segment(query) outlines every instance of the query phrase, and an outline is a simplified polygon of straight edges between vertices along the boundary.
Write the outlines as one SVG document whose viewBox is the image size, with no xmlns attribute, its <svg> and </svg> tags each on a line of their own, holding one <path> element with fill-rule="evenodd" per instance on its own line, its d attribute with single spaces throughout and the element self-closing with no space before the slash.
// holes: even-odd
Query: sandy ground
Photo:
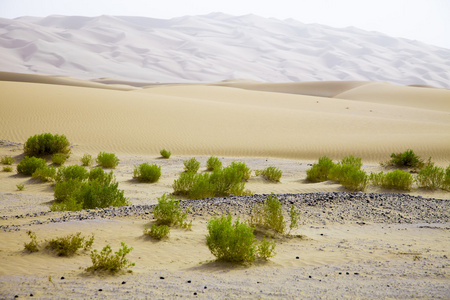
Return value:
<svg viewBox="0 0 450 300">
<path fill-rule="evenodd" d="M 250 266 L 232 265 L 215 261 L 205 244 L 206 225 L 210 215 L 197 208 L 190 216 L 193 220 L 193 230 L 173 229 L 169 239 L 157 242 L 142 235 L 145 225 L 153 223 L 151 207 L 163 193 L 171 193 L 173 180 L 182 172 L 184 160 L 195 156 L 201 163 L 201 172 L 205 172 L 206 160 L 210 155 L 218 156 L 226 166 L 233 161 L 244 161 L 253 170 L 275 165 L 284 172 L 280 183 L 270 183 L 253 176 L 245 186 L 256 194 L 277 194 L 346 192 L 341 186 L 333 182 L 313 184 L 305 182 L 306 170 L 323 154 L 337 160 L 350 153 L 362 157 L 365 171 L 382 171 L 379 162 L 388 159 L 391 152 L 412 148 L 423 157 L 431 156 L 439 166 L 450 164 L 450 95 L 447 90 L 400 87 L 382 83 L 330 83 L 298 85 L 268 85 L 239 81 L 216 85 L 165 86 L 119 90 L 70 85 L 59 80 L 40 83 L 1 81 L 1 139 L 0 156 L 12 155 L 18 163 L 23 156 L 23 144 L 29 136 L 43 132 L 64 133 L 73 144 L 72 155 L 66 164 L 78 164 L 82 155 L 88 153 L 95 157 L 99 151 L 114 152 L 120 157 L 120 164 L 114 171 L 120 186 L 133 206 L 147 206 L 146 212 L 114 217 L 63 220 L 64 213 L 48 211 L 54 196 L 52 186 L 14 173 L 0 172 L 0 298 L 31 297 L 40 299 L 57 298 L 220 298 L 353 298 L 376 299 L 401 298 L 448 298 L 448 257 L 450 253 L 448 192 L 414 189 L 410 195 L 445 200 L 432 211 L 440 215 L 439 219 L 427 217 L 428 206 L 422 205 L 400 213 L 408 222 L 362 215 L 358 220 L 353 213 L 359 209 L 353 200 L 319 207 L 298 203 L 302 216 L 300 228 L 293 232 L 305 238 L 284 238 L 278 241 L 275 257 L 267 261 L 257 261 Z M 30 254 L 24 251 L 23 244 L 29 241 L 26 230 L 33 230 L 43 240 L 78 232 L 86 236 L 95 233 L 94 249 L 101 250 L 107 243 L 116 251 L 122 241 L 135 249 L 128 256 L 136 265 L 131 273 L 122 273 L 115 276 L 86 274 L 83 269 L 91 265 L 89 252 L 82 252 L 71 258 L 60 258 L 47 251 Z M 132 179 L 134 166 L 144 162 L 155 163 L 162 167 L 162 178 L 155 184 L 140 183 Z M 374 215 L 399 213 L 388 198 L 383 208 L 374 208 Z M 249 216 L 237 205 L 228 211 L 245 219 Z M 163 147 L 173 152 L 169 160 L 160 159 L 159 152 Z M 387 194 L 393 192 L 369 187 L 366 192 Z M 376 97 L 369 97 L 373 85 L 378 85 Z M 16 184 L 25 184 L 25 191 L 17 191 Z M 420 99 L 426 98 L 428 105 L 424 106 Z M 346 94 L 352 100 L 340 99 Z"/>
</svg>

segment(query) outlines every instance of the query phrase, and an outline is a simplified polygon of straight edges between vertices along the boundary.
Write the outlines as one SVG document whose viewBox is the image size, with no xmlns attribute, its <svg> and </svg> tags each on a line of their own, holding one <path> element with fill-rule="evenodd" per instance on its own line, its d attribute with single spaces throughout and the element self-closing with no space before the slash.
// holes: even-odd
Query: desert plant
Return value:
<svg viewBox="0 0 450 300">
<path fill-rule="evenodd" d="M 408 168 L 421 169 L 425 165 L 422 159 L 414 153 L 414 151 L 410 149 L 409 149 L 402 153 L 392 153 L 391 156 L 391 160 L 386 163 L 387 165 L 391 165 L 399 167 L 404 167 Z"/>
<path fill-rule="evenodd" d="M 56 176 L 56 167 L 52 166 L 44 166 L 46 167 L 38 168 L 32 175 L 33 178 L 37 178 L 45 182 L 50 181 L 54 181 Z"/>
<path fill-rule="evenodd" d="M 306 179 L 309 181 L 314 182 L 318 182 L 327 181 L 329 172 L 335 164 L 333 163 L 331 159 L 325 156 L 324 156 L 320 158 L 319 157 L 318 163 L 313 164 L 311 168 L 312 169 L 307 170 L 307 175 Z"/>
<path fill-rule="evenodd" d="M 289 233 L 289 235 L 291 231 L 298 228 L 299 226 L 300 215 L 299 211 L 295 208 L 294 204 L 292 204 L 289 212 L 290 218 Z"/>
<path fill-rule="evenodd" d="M 378 173 L 371 172 L 369 179 L 372 184 L 376 186 L 380 186 L 382 185 L 382 181 L 384 177 L 384 173 L 382 171 Z"/>
<path fill-rule="evenodd" d="M 83 166 L 91 166 L 93 163 L 93 159 L 91 155 L 89 154 L 84 154 L 82 158 L 80 159 Z"/>
<path fill-rule="evenodd" d="M 213 186 L 214 192 L 214 196 L 227 196 L 231 194 L 239 196 L 248 193 L 244 190 L 245 186 L 245 182 L 243 182 L 243 173 L 240 169 L 240 167 L 236 167 L 236 165 L 231 165 L 221 169 L 216 169 L 211 173 L 210 177 L 210 181 Z"/>
<path fill-rule="evenodd" d="M 411 174 L 407 172 L 403 171 L 397 169 L 391 172 L 384 174 L 382 182 L 382 187 L 384 188 L 393 189 L 406 190 L 410 191 L 413 183 L 413 178 Z"/>
<path fill-rule="evenodd" d="M 160 240 L 164 238 L 168 237 L 168 236 L 170 232 L 170 227 L 166 225 L 159 225 L 153 224 L 149 229 L 146 225 L 145 227 L 144 234 L 149 236 L 155 239 Z"/>
<path fill-rule="evenodd" d="M 184 172 L 182 173 L 181 173 L 178 179 L 174 180 L 174 182 L 172 186 L 174 190 L 174 194 L 177 195 L 183 195 L 187 196 L 192 189 L 193 186 L 196 179 L 196 174 L 190 172 L 186 173 Z"/>
<path fill-rule="evenodd" d="M 12 172 L 13 170 L 12 166 L 3 166 L 3 171 L 6 172 Z"/>
<path fill-rule="evenodd" d="M 17 184 L 16 186 L 19 191 L 20 191 L 24 190 L 24 186 L 25 188 L 24 184 Z"/>
<path fill-rule="evenodd" d="M 161 175 L 161 167 L 155 164 L 149 165 L 148 163 L 144 163 L 137 166 L 136 165 L 134 171 L 134 175 L 133 177 L 142 182 L 148 182 L 153 183 L 158 181 Z"/>
<path fill-rule="evenodd" d="M 46 162 L 44 159 L 35 157 L 31 157 L 25 156 L 19 163 L 17 166 L 17 172 L 21 174 L 31 176 L 36 170 L 40 168 L 44 168 L 46 166 Z"/>
<path fill-rule="evenodd" d="M 281 181 L 280 180 L 282 175 L 282 171 L 278 168 L 271 166 L 264 169 L 255 171 L 256 176 L 262 175 L 266 180 L 277 182 Z"/>
<path fill-rule="evenodd" d="M 203 174 L 195 174 L 193 178 L 193 183 L 191 188 L 188 193 L 189 200 L 190 199 L 200 199 L 211 198 L 215 196 L 215 186 L 211 181 L 211 175 L 207 173 Z"/>
<path fill-rule="evenodd" d="M 276 244 L 274 241 L 271 242 L 266 239 L 266 237 L 264 237 L 257 247 L 257 249 L 258 257 L 263 258 L 261 259 L 267 260 L 270 258 L 275 256 L 276 254 L 274 250 L 275 250 Z"/>
<path fill-rule="evenodd" d="M 133 249 L 132 247 L 128 247 L 125 243 L 121 243 L 122 248 L 118 251 L 113 254 L 110 245 L 105 246 L 99 254 L 97 250 L 93 250 L 91 253 L 92 266 L 85 269 L 89 272 L 101 271 L 105 271 L 115 273 L 123 269 L 126 269 L 135 265 L 135 263 L 130 262 L 126 257 Z"/>
<path fill-rule="evenodd" d="M 417 175 L 416 180 L 419 186 L 424 188 L 431 189 L 435 189 L 439 188 L 443 186 L 445 176 L 445 172 L 444 169 L 436 166 L 432 163 L 430 162 L 427 166 L 420 170 Z"/>
<path fill-rule="evenodd" d="M 171 154 L 171 152 L 165 149 L 162 149 L 160 152 L 160 153 L 162 157 L 167 159 L 170 158 Z"/>
<path fill-rule="evenodd" d="M 46 248 L 53 250 L 59 256 L 71 256 L 75 254 L 80 248 L 84 248 L 85 251 L 91 248 L 94 241 L 94 236 L 93 234 L 89 240 L 85 240 L 85 237 L 81 237 L 81 232 L 78 233 L 62 237 L 57 238 L 47 241 L 47 244 Z"/>
<path fill-rule="evenodd" d="M 1 163 L 7 165 L 12 165 L 15 161 L 13 157 L 9 156 L 5 155 L 7 156 L 3 156 L 1 159 Z"/>
<path fill-rule="evenodd" d="M 208 171 L 212 171 L 216 169 L 221 169 L 222 167 L 222 162 L 217 157 L 211 156 L 207 161 L 207 169 Z"/>
<path fill-rule="evenodd" d="M 56 153 L 51 156 L 51 160 L 53 164 L 60 166 L 66 162 L 67 156 L 65 154 L 61 153 Z"/>
<path fill-rule="evenodd" d="M 249 222 L 252 227 L 259 227 L 271 229 L 279 233 L 283 234 L 285 230 L 286 225 L 283 216 L 281 203 L 276 195 L 272 194 L 267 197 L 265 203 L 258 205 L 254 208 L 250 217 L 250 222 Z"/>
<path fill-rule="evenodd" d="M 57 180 L 54 187 L 54 197 L 57 202 L 64 202 L 66 201 L 80 190 L 82 184 L 83 184 L 81 180 L 75 179 L 67 179 L 69 180 L 59 181 Z"/>
<path fill-rule="evenodd" d="M 68 166 L 59 168 L 55 179 L 58 182 L 64 181 L 75 180 L 83 181 L 88 178 L 89 174 L 89 173 L 84 167 L 76 165 L 71 165 L 73 166 Z"/>
<path fill-rule="evenodd" d="M 184 171 L 187 172 L 195 173 L 199 170 L 200 166 L 200 162 L 198 162 L 195 158 L 191 158 L 191 159 L 184 161 L 183 163 L 185 167 L 184 166 Z"/>
<path fill-rule="evenodd" d="M 242 175 L 242 180 L 244 181 L 248 181 L 248 180 L 251 176 L 252 170 L 243 162 L 233 162 L 227 167 L 231 169 L 237 174 L 241 173 Z"/>
<path fill-rule="evenodd" d="M 114 169 L 119 164 L 119 160 L 115 154 L 113 153 L 100 152 L 97 157 L 96 162 L 97 162 L 99 166 L 106 168 L 112 168 Z"/>
<path fill-rule="evenodd" d="M 446 168 L 444 178 L 442 185 L 442 188 L 445 190 L 450 191 L 450 165 Z"/>
<path fill-rule="evenodd" d="M 179 206 L 179 201 L 175 201 L 173 197 L 169 198 L 164 194 L 158 199 L 158 203 L 153 209 L 153 214 L 155 218 L 158 225 L 179 226 L 183 228 L 190 228 L 192 224 L 192 221 L 189 223 L 186 222 L 187 214 L 189 212 L 189 208 L 183 211 Z"/>
<path fill-rule="evenodd" d="M 28 138 L 24 145 L 24 149 L 25 155 L 30 156 L 38 156 L 49 155 L 57 153 L 62 153 L 68 155 L 70 154 L 70 144 L 65 135 L 54 135 L 50 133 L 45 133 L 43 134 L 35 135 Z"/>
<path fill-rule="evenodd" d="M 75 197 L 71 196 L 68 199 L 62 202 L 54 202 L 50 208 L 51 211 L 79 211 L 83 209 L 83 203 L 77 201 Z"/>
<path fill-rule="evenodd" d="M 39 251 L 39 246 L 37 240 L 36 234 L 30 230 L 29 230 L 26 232 L 29 237 L 30 237 L 31 241 L 27 243 L 24 243 L 24 249 L 30 252 L 35 252 Z"/>
<path fill-rule="evenodd" d="M 356 158 L 351 155 L 346 157 L 345 157 L 338 163 L 333 165 L 328 174 L 328 179 L 339 181 L 343 186 L 352 191 L 364 191 L 368 183 L 369 178 L 365 172 L 361 169 L 362 165 L 361 158 Z"/>
</svg>

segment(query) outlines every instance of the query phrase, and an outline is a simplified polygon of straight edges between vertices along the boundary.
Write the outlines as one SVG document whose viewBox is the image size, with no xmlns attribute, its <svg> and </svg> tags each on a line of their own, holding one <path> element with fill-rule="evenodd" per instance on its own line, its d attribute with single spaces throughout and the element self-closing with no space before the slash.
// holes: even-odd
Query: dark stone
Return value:
<svg viewBox="0 0 450 300">
<path fill-rule="evenodd" d="M 296 256 L 296 259 L 299 259 L 299 256 Z"/>
<path fill-rule="evenodd" d="M 35 296 L 31 293 L 30 296 L 31 297 Z"/>
<path fill-rule="evenodd" d="M 191 280 L 188 280 L 187 283 L 191 283 Z"/>
<path fill-rule="evenodd" d="M 104 291 L 101 289 L 97 290 L 100 291 Z"/>
<path fill-rule="evenodd" d="M 346 275 L 349 275 L 349 272 L 346 272 Z"/>
<path fill-rule="evenodd" d="M 197 292 L 192 293 L 195 295 L 197 295 Z"/>
<path fill-rule="evenodd" d="M 207 289 L 207 286 L 204 286 L 204 289 Z"/>
<path fill-rule="evenodd" d="M 165 278 L 166 277 L 162 277 L 161 275 L 160 279 L 164 280 Z"/>
<path fill-rule="evenodd" d="M 122 281 L 122 284 L 126 284 L 126 281 Z"/>
<path fill-rule="evenodd" d="M 311 274 L 310 276 L 309 274 L 309 278 L 312 278 Z"/>
<path fill-rule="evenodd" d="M 59 279 L 64 280 L 66 278 L 63 276 Z"/>
</svg>

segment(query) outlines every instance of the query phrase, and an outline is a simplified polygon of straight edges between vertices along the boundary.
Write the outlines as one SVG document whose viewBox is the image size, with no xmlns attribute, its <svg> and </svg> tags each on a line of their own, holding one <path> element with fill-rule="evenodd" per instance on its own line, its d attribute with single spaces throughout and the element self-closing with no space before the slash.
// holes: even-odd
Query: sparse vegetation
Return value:
<svg viewBox="0 0 450 300">
<path fill-rule="evenodd" d="M 243 162 L 232 162 L 228 168 L 232 169 L 237 174 L 242 173 L 242 180 L 244 181 L 248 181 L 248 180 L 251 176 L 252 170 Z"/>
<path fill-rule="evenodd" d="M 450 191 L 450 164 L 446 169 L 445 171 L 444 180 L 442 184 L 442 188 L 445 190 Z"/>
<path fill-rule="evenodd" d="M 111 168 L 113 169 L 118 166 L 119 162 L 119 160 L 115 154 L 113 153 L 100 152 L 97 157 L 96 161 L 98 165 L 104 168 Z"/>
<path fill-rule="evenodd" d="M 46 182 L 50 181 L 54 181 L 56 176 L 56 167 L 52 166 L 45 166 L 41 168 L 38 168 L 32 175 L 33 178 L 37 178 L 41 180 L 42 181 Z"/>
<path fill-rule="evenodd" d="M 25 156 L 19 163 L 17 166 L 17 172 L 21 174 L 30 176 L 38 169 L 46 167 L 46 162 L 44 159 L 35 157 L 31 157 Z"/>
<path fill-rule="evenodd" d="M 328 175 L 330 171 L 334 166 L 335 165 L 331 159 L 325 156 L 319 158 L 318 163 L 313 164 L 311 168 L 312 169 L 307 170 L 307 175 L 306 179 L 309 181 L 314 182 L 322 182 L 327 180 L 328 179 Z"/>
<path fill-rule="evenodd" d="M 12 172 L 13 171 L 13 167 L 11 166 L 3 166 L 3 171 L 6 172 Z"/>
<path fill-rule="evenodd" d="M 222 167 L 222 162 L 217 157 L 211 156 L 207 161 L 207 170 L 209 171 L 213 171 L 217 169 L 221 169 Z"/>
<path fill-rule="evenodd" d="M 445 173 L 444 169 L 434 165 L 434 163 L 429 162 L 426 167 L 420 170 L 418 174 L 417 175 L 416 180 L 419 186 L 420 187 L 433 190 L 439 188 L 444 188 L 443 183 L 444 185 Z"/>
<path fill-rule="evenodd" d="M 8 165 L 12 165 L 15 161 L 13 157 L 7 155 L 2 157 L 0 162 L 3 164 Z"/>
<path fill-rule="evenodd" d="M 81 157 L 81 162 L 83 166 L 91 166 L 93 163 L 93 159 L 91 155 L 89 154 L 84 154 L 82 158 Z"/>
<path fill-rule="evenodd" d="M 153 183 L 158 181 L 161 175 L 161 167 L 155 164 L 151 165 L 147 163 L 143 163 L 138 166 L 135 166 L 134 172 L 134 176 L 133 177 L 142 182 L 148 182 Z"/>
<path fill-rule="evenodd" d="M 191 159 L 184 161 L 183 163 L 185 167 L 184 166 L 184 171 L 188 173 L 197 173 L 200 167 L 200 162 L 198 162 L 195 158 L 191 158 Z"/>
<path fill-rule="evenodd" d="M 51 156 L 51 160 L 53 164 L 60 166 L 65 163 L 65 162 L 67 158 L 66 154 L 60 153 L 56 153 Z"/>
<path fill-rule="evenodd" d="M 271 229 L 278 233 L 283 234 L 285 230 L 286 226 L 283 215 L 281 202 L 279 202 L 278 198 L 275 194 L 270 194 L 264 203 L 254 207 L 251 215 L 249 224 L 253 227 L 260 227 L 266 229 Z"/>
<path fill-rule="evenodd" d="M 159 225 L 153 224 L 149 229 L 146 225 L 145 227 L 144 234 L 149 236 L 155 239 L 160 240 L 164 238 L 168 237 L 168 236 L 170 232 L 170 227 L 166 225 Z"/>
<path fill-rule="evenodd" d="M 349 156 L 345 157 L 338 163 L 333 165 L 333 166 L 329 171 L 328 177 L 329 179 L 338 181 L 346 188 L 352 191 L 364 191 L 369 181 L 369 178 L 365 172 L 361 169 L 362 165 L 361 158 L 356 158 L 352 155 Z"/>
<path fill-rule="evenodd" d="M 405 190 L 410 191 L 413 183 L 413 178 L 411 174 L 407 172 L 400 170 L 396 170 L 383 174 L 383 178 L 381 184 L 382 188 L 392 189 Z"/>
<path fill-rule="evenodd" d="M 273 241 L 271 242 L 266 239 L 266 237 L 264 237 L 261 241 L 257 247 L 257 252 L 259 257 L 265 260 L 267 260 L 270 258 L 275 256 L 276 255 L 275 251 L 276 243 Z"/>
<path fill-rule="evenodd" d="M 281 181 L 280 180 L 282 175 L 282 171 L 278 168 L 271 166 L 263 170 L 259 170 L 255 171 L 255 175 L 257 176 L 261 175 L 262 176 L 267 180 L 277 182 Z"/>
<path fill-rule="evenodd" d="M 187 214 L 189 212 L 189 208 L 183 211 L 179 206 L 179 201 L 176 201 L 172 196 L 170 199 L 164 194 L 158 199 L 158 203 L 153 209 L 153 214 L 156 220 L 157 225 L 178 226 L 185 228 L 191 228 L 192 222 L 186 222 Z"/>
<path fill-rule="evenodd" d="M 39 251 L 39 246 L 37 240 L 36 234 L 30 230 L 29 230 L 26 232 L 29 237 L 30 237 L 31 241 L 27 243 L 24 243 L 24 249 L 30 252 L 35 252 Z"/>
<path fill-rule="evenodd" d="M 25 185 L 23 184 L 17 184 L 16 186 L 19 191 L 23 191 L 25 187 Z"/>
<path fill-rule="evenodd" d="M 70 144 L 65 135 L 54 135 L 50 133 L 46 133 L 42 134 L 31 136 L 24 144 L 24 149 L 25 155 L 30 156 L 38 156 L 51 155 L 57 153 L 62 153 L 68 156 L 70 153 Z"/>
<path fill-rule="evenodd" d="M 71 165 L 73 166 L 68 166 L 59 168 L 57 173 L 56 176 L 56 181 L 59 182 L 72 180 L 76 180 L 83 181 L 88 178 L 89 174 L 89 173 L 84 167 L 76 165 Z"/>
<path fill-rule="evenodd" d="M 170 158 L 171 154 L 171 152 L 165 149 L 162 149 L 160 152 L 160 153 L 162 157 L 167 159 Z"/>
<path fill-rule="evenodd" d="M 383 164 L 384 165 L 389 165 L 398 167 L 403 168 L 414 168 L 412 169 L 418 170 L 424 167 L 424 162 L 420 157 L 415 154 L 413 150 L 409 149 L 402 153 L 393 153 L 391 154 L 391 158 L 388 162 Z"/>
<path fill-rule="evenodd" d="M 91 253 L 92 266 L 85 269 L 90 272 L 100 271 L 104 271 L 112 273 L 116 273 L 121 270 L 129 268 L 136 265 L 131 262 L 125 257 L 134 249 L 132 247 L 128 247 L 125 243 L 121 243 L 122 248 L 118 251 L 113 254 L 110 245 L 105 246 L 99 254 L 97 250 L 93 250 Z"/>
<path fill-rule="evenodd" d="M 94 236 L 93 234 L 89 240 L 85 240 L 85 237 L 81 236 L 81 232 L 63 237 L 56 238 L 46 242 L 49 244 L 45 247 L 52 250 L 59 256 L 71 256 L 75 254 L 80 248 L 87 250 L 91 248 L 94 241 Z"/>
</svg>

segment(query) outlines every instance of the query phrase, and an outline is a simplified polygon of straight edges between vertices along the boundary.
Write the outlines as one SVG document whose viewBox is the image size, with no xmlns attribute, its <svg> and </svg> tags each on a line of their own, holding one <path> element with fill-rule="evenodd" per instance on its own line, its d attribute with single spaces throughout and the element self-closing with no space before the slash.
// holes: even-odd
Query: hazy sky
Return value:
<svg viewBox="0 0 450 300">
<path fill-rule="evenodd" d="M 54 14 L 65 15 L 95 16 L 102 15 L 123 15 L 142 16 L 166 19 L 187 15 L 198 15 L 219 12 L 235 15 L 253 14 L 280 19 L 292 18 L 305 23 L 317 23 L 337 27 L 355 26 L 362 29 L 378 31 L 396 37 L 403 37 L 443 47 L 450 48 L 450 0 L 302 0 L 166 0 L 23 0 L 0 0 L 0 17 L 11 18 L 22 16 L 46 16 Z"/>
</svg>

